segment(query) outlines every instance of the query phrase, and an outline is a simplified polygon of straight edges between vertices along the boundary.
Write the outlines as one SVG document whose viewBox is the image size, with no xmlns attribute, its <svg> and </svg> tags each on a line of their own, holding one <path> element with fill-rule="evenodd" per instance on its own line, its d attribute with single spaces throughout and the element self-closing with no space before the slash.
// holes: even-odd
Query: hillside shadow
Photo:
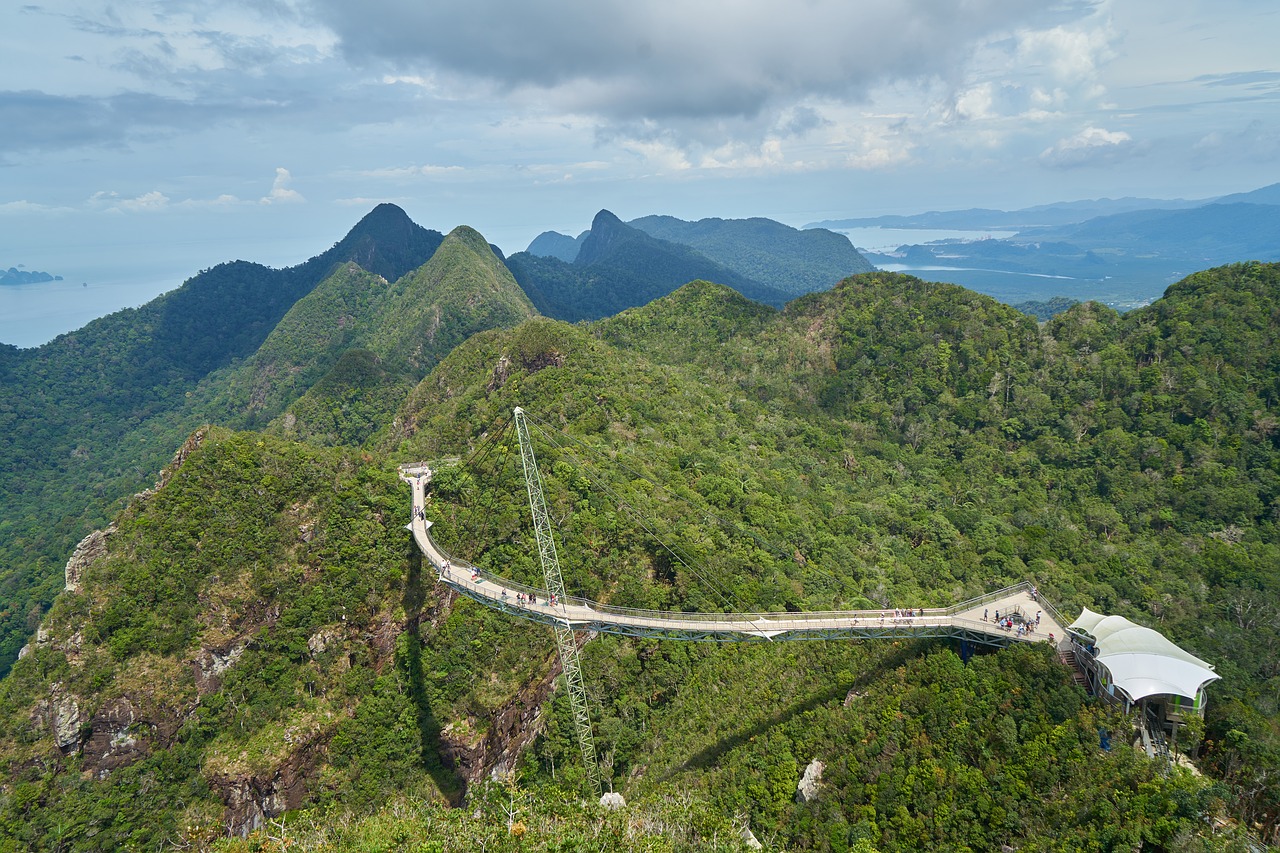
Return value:
<svg viewBox="0 0 1280 853">
<path fill-rule="evenodd" d="M 427 693 L 422 662 L 422 649 L 419 630 L 426 593 L 422 578 L 422 554 L 411 542 L 408 563 L 408 569 L 402 602 L 406 615 L 406 656 L 411 700 L 414 707 L 420 739 L 420 758 L 423 768 L 453 806 L 460 805 L 465 789 L 465 783 L 441 753 L 441 726 L 434 716 Z"/>
<path fill-rule="evenodd" d="M 662 777 L 662 781 L 670 781 L 677 773 L 693 770 L 705 770 L 715 766 L 724 755 L 746 744 L 793 717 L 807 712 L 838 699 L 842 699 L 851 691 L 865 688 L 872 680 L 886 670 L 894 669 L 919 656 L 934 640 L 906 643 L 876 662 L 875 666 L 860 675 L 851 682 L 831 686 L 777 711 L 754 725 L 728 736 L 696 753 L 666 772 Z"/>
</svg>

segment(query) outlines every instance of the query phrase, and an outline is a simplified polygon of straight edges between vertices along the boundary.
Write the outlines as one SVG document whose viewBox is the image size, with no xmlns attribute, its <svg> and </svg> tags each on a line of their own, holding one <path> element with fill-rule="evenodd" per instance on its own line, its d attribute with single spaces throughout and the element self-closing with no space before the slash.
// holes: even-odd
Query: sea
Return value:
<svg viewBox="0 0 1280 853">
<path fill-rule="evenodd" d="M 990 231 L 864 227 L 865 228 L 831 229 L 848 237 L 855 247 L 862 251 L 881 253 L 893 252 L 902 245 L 919 245 L 942 240 L 963 240 L 1004 239 L 1015 235 L 1016 231 Z"/>
<path fill-rule="evenodd" d="M 88 274 L 68 275 L 55 270 L 47 270 L 51 275 L 63 275 L 63 280 L 28 284 L 0 285 L 0 342 L 24 348 L 39 346 L 61 334 L 78 329 L 95 319 L 125 308 L 137 307 L 180 285 L 187 276 L 180 273 L 143 275 L 124 279 L 97 278 Z"/>
</svg>

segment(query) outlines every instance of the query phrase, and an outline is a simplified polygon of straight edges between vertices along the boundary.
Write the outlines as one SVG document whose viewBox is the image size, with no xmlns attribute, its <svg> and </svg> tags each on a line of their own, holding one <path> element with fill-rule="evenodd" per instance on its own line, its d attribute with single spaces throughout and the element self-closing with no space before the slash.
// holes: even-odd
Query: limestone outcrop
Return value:
<svg viewBox="0 0 1280 853">
<path fill-rule="evenodd" d="M 65 566 L 65 591 L 77 593 L 81 591 L 81 581 L 84 571 L 96 561 L 107 555 L 107 540 L 116 530 L 116 526 L 113 524 L 104 529 L 93 531 L 79 542 Z"/>
<path fill-rule="evenodd" d="M 819 786 L 825 766 L 821 761 L 815 758 L 805 769 L 802 777 L 797 786 L 796 801 L 802 804 L 812 802 L 817 799 Z"/>
</svg>

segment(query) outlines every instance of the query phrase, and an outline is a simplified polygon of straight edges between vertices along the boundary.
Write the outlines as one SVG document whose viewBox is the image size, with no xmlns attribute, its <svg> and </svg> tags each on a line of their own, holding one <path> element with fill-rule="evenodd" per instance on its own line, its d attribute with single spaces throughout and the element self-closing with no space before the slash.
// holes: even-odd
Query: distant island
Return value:
<svg viewBox="0 0 1280 853">
<path fill-rule="evenodd" d="M 11 267 L 6 271 L 0 272 L 0 285 L 10 285 L 40 283 L 52 281 L 61 281 L 62 277 L 39 271 L 27 271 Z"/>
</svg>

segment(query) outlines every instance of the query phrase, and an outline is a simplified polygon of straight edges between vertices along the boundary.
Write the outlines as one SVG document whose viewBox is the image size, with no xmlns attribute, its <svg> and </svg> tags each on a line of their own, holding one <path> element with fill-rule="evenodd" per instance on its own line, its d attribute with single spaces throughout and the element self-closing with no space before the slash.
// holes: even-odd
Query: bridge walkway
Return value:
<svg viewBox="0 0 1280 853">
<path fill-rule="evenodd" d="M 1028 581 L 946 608 L 909 608 L 845 611 L 742 614 L 653 611 L 618 607 L 571 595 L 552 603 L 545 590 L 486 573 L 441 551 L 430 536 L 431 521 L 425 517 L 425 485 L 431 477 L 427 466 L 402 466 L 400 476 L 413 488 L 412 521 L 408 526 L 419 548 L 437 574 L 440 582 L 484 605 L 530 621 L 588 631 L 683 640 L 727 642 L 865 638 L 952 638 L 1001 648 L 1018 642 L 1063 642 L 1065 622 Z M 1038 616 L 1040 624 L 1031 632 L 1020 634 L 1016 626 L 1034 623 Z M 1013 629 L 995 623 L 996 614 L 1015 620 Z"/>
</svg>

